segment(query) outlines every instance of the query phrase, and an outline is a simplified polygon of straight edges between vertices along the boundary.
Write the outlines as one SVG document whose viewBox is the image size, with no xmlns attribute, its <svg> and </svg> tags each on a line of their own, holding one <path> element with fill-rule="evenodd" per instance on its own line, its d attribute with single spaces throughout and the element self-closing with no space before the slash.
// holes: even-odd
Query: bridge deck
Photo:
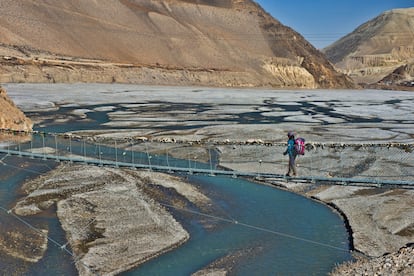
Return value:
<svg viewBox="0 0 414 276">
<path fill-rule="evenodd" d="M 176 167 L 156 165 L 135 163 L 123 162 L 111 160 L 80 157 L 59 156 L 50 154 L 36 153 L 14 150 L 0 148 L 0 153 L 17 156 L 47 160 L 54 160 L 58 162 L 64 162 L 81 163 L 90 165 L 103 166 L 120 167 L 136 169 L 143 169 L 159 171 L 180 173 L 180 172 L 192 174 L 192 173 L 203 174 L 214 176 L 219 175 L 234 177 L 247 177 L 285 181 L 294 181 L 312 183 L 323 183 L 335 185 L 362 186 L 381 187 L 389 187 L 409 189 L 414 189 L 414 181 L 392 180 L 368 178 L 353 178 L 331 177 L 309 176 L 290 177 L 280 174 L 249 172 L 226 170 L 209 169 L 182 167 Z"/>
</svg>

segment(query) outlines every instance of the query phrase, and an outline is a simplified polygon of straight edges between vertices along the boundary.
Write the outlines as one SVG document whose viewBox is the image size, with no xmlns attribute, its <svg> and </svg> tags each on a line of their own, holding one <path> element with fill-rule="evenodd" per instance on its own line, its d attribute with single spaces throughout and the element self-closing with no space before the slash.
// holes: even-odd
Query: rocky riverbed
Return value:
<svg viewBox="0 0 414 276">
<path fill-rule="evenodd" d="M 414 246 L 411 244 L 410 246 L 404 247 L 396 252 L 390 253 L 383 256 L 371 259 L 363 258 L 359 258 L 357 261 L 343 264 L 339 266 L 330 274 L 331 276 L 350 275 L 414 275 Z"/>
</svg>

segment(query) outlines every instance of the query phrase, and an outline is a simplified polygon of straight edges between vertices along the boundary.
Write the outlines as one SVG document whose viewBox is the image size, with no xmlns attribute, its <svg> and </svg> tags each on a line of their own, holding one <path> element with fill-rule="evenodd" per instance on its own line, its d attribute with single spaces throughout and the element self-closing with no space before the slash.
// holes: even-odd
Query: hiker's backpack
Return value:
<svg viewBox="0 0 414 276">
<path fill-rule="evenodd" d="M 295 150 L 296 154 L 300 155 L 304 155 L 305 153 L 305 139 L 303 138 L 296 138 L 295 141 L 294 147 L 295 145 Z"/>
</svg>

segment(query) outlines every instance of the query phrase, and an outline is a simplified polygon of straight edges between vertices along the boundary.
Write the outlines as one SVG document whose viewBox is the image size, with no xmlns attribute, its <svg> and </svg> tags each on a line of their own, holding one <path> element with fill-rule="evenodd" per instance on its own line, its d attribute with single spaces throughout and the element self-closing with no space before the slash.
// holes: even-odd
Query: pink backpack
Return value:
<svg viewBox="0 0 414 276">
<path fill-rule="evenodd" d="M 295 150 L 296 154 L 300 155 L 304 155 L 305 153 L 305 139 L 301 138 L 296 138 L 295 141 Z"/>
</svg>

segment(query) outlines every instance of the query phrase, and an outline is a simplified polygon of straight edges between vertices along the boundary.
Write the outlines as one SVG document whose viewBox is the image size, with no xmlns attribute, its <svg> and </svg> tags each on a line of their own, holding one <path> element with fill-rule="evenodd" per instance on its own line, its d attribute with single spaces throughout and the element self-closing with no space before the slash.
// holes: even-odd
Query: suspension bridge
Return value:
<svg viewBox="0 0 414 276">
<path fill-rule="evenodd" d="M 138 143 L 128 142 L 130 149 L 121 148 L 115 139 L 114 145 L 110 147 L 101 143 L 91 142 L 89 138 L 74 138 L 69 135 L 37 133 L 31 133 L 30 142 L 22 142 L 17 139 L 11 144 L 0 146 L 0 154 L 7 156 L 18 156 L 24 158 L 51 160 L 58 162 L 80 163 L 89 165 L 118 167 L 136 169 L 142 169 L 173 173 L 202 174 L 213 176 L 245 177 L 258 179 L 271 182 L 290 181 L 319 184 L 400 188 L 407 189 L 414 189 L 414 177 L 408 173 L 413 171 L 413 162 L 414 158 L 410 144 L 396 147 L 405 154 L 398 163 L 400 175 L 374 175 L 370 174 L 359 176 L 340 175 L 329 171 L 327 176 L 316 173 L 322 171 L 322 166 L 329 170 L 328 161 L 321 165 L 321 159 L 333 159 L 337 170 L 349 171 L 351 167 L 358 168 L 368 162 L 372 157 L 365 158 L 363 163 L 356 160 L 353 154 L 346 151 L 349 147 L 344 147 L 338 155 L 332 157 L 332 149 L 328 155 L 322 146 L 323 153 L 315 151 L 309 152 L 308 156 L 302 159 L 304 176 L 290 177 L 280 174 L 267 171 L 256 171 L 232 170 L 218 165 L 213 159 L 215 148 L 209 147 L 205 150 L 208 151 L 207 162 L 198 162 L 204 158 L 195 156 L 184 159 L 172 158 L 167 149 L 163 155 L 150 153 L 150 143 L 152 149 L 162 146 L 156 143 L 148 142 Z M 379 153 L 377 148 L 367 148 L 366 153 L 375 154 L 375 159 L 384 159 L 384 156 L 390 156 L 390 153 Z M 344 155 L 350 155 L 349 159 L 354 159 L 355 165 L 342 166 Z M 375 166 L 391 166 L 388 159 Z M 263 155 L 262 159 L 258 158 L 259 168 L 267 157 Z M 377 172 L 384 171 L 383 167 L 371 169 Z M 132 149 L 136 146 L 143 151 L 137 152 Z M 237 157 L 227 157 L 234 162 Z M 360 150 L 361 145 L 352 145 Z M 222 146 L 221 151 L 226 151 L 226 147 Z M 242 155 L 246 155 L 246 152 L 237 152 Z M 391 146 L 387 145 L 388 151 Z M 306 164 L 310 165 L 306 169 Z M 400 174 L 405 171 L 405 175 Z"/>
</svg>

